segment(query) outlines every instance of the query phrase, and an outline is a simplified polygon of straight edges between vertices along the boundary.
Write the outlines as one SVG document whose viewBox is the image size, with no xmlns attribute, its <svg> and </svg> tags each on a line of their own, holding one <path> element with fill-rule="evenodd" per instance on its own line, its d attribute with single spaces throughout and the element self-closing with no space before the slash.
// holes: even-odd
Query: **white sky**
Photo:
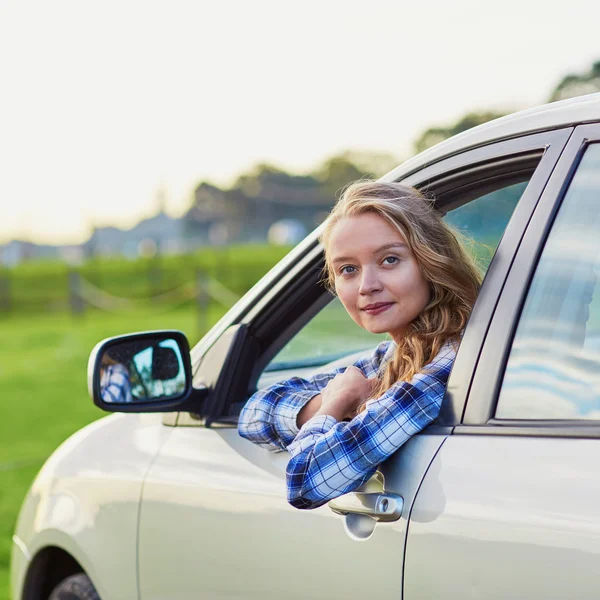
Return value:
<svg viewBox="0 0 600 600">
<path fill-rule="evenodd" d="M 568 0 L 557 11 L 549 0 L 447 0 L 412 2 L 377 0 L 305 0 L 296 3 L 277 0 L 163 0 L 72 0 L 0 0 L 0 243 L 14 236 L 54 243 L 83 241 L 91 232 L 91 223 L 129 225 L 157 211 L 158 189 L 166 189 L 169 213 L 180 214 L 189 205 L 195 185 L 204 178 L 225 185 L 254 163 L 265 160 L 301 173 L 333 153 L 346 149 L 388 150 L 402 159 L 419 133 L 429 125 L 450 123 L 471 109 L 518 109 L 545 102 L 552 88 L 568 72 L 586 70 L 599 56 L 600 1 Z"/>
</svg>

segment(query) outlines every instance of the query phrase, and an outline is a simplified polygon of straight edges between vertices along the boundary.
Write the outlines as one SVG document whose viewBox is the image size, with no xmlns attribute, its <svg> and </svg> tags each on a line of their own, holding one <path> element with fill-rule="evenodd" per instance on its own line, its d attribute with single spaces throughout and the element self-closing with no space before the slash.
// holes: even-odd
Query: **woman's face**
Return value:
<svg viewBox="0 0 600 600">
<path fill-rule="evenodd" d="M 418 264 L 401 233 L 376 214 L 368 213 L 361 215 L 343 218 L 334 225 L 329 241 L 330 266 L 334 271 L 336 292 L 348 313 L 358 325 L 373 333 L 389 333 L 396 342 L 404 335 L 409 324 L 418 316 L 428 303 L 430 298 L 429 285 L 422 275 Z"/>
</svg>

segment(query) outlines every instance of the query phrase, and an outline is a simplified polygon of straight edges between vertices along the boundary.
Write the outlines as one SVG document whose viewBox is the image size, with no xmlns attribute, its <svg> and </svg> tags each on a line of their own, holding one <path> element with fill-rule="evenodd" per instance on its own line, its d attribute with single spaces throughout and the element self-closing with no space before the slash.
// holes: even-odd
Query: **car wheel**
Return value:
<svg viewBox="0 0 600 600">
<path fill-rule="evenodd" d="M 66 578 L 57 585 L 52 592 L 48 600 L 101 600 L 89 578 L 83 572 Z"/>
</svg>

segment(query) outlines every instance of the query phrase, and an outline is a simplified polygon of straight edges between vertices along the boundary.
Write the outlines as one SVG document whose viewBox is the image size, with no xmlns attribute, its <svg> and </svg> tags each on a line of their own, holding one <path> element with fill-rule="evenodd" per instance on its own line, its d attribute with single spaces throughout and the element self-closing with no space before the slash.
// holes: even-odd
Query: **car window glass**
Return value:
<svg viewBox="0 0 600 600">
<path fill-rule="evenodd" d="M 538 263 L 522 312 L 507 365 L 496 410 L 496 417 L 504 419 L 600 419 L 600 294 L 597 282 L 600 262 L 600 145 L 591 145 L 584 155 L 555 220 Z"/>
<path fill-rule="evenodd" d="M 355 353 L 361 350 L 373 348 L 383 340 L 388 339 L 386 335 L 375 335 L 367 332 L 354 323 L 336 297 L 296 334 L 274 358 L 265 370 L 270 371 L 293 368 L 294 367 L 323 365 L 343 356 Z M 481 196 L 447 213 L 444 219 L 466 235 L 474 243 L 468 243 L 468 247 L 475 255 L 483 271 L 486 270 L 514 209 L 528 182 L 524 182 L 507 186 Z"/>
<path fill-rule="evenodd" d="M 478 263 L 484 271 L 488 268 L 490 262 L 515 208 L 529 181 L 525 181 L 504 187 L 479 197 L 464 205 L 446 214 L 444 219 L 467 236 L 467 243 L 477 259 Z"/>
<path fill-rule="evenodd" d="M 295 366 L 315 366 L 325 364 L 354 352 L 375 347 L 379 343 L 387 339 L 387 335 L 378 335 L 370 333 L 356 325 L 346 311 L 338 298 L 335 298 L 328 304 L 291 339 L 270 363 L 266 370 L 276 370 L 288 368 Z"/>
</svg>

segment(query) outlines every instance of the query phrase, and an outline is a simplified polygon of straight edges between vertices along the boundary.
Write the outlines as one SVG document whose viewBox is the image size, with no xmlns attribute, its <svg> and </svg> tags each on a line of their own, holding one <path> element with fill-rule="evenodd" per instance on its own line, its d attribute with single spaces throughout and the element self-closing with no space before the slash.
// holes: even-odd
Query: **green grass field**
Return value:
<svg viewBox="0 0 600 600">
<path fill-rule="evenodd" d="M 199 274 L 216 279 L 239 296 L 246 291 L 289 251 L 289 247 L 263 245 L 248 245 L 223 248 L 207 248 L 188 255 L 145 258 L 130 260 L 123 258 L 94 258 L 75 268 L 54 260 L 41 260 L 26 262 L 13 269 L 0 269 L 0 311 L 7 308 L 13 313 L 69 310 L 71 301 L 69 277 L 71 273 L 76 273 L 86 282 L 114 297 L 142 301 L 168 294 L 168 303 L 180 303 L 189 300 L 190 285 L 193 294 Z"/>
<path fill-rule="evenodd" d="M 2 400 L 0 410 L 0 600 L 9 600 L 9 567 L 11 539 L 21 502 L 30 484 L 44 461 L 63 440 L 86 424 L 107 414 L 95 407 L 87 393 L 86 370 L 89 353 L 96 342 L 106 337 L 139 330 L 169 328 L 183 330 L 192 345 L 198 340 L 196 316 L 194 309 L 185 309 L 157 316 L 140 312 L 119 316 L 108 315 L 97 312 L 88 314 L 78 319 L 67 314 L 45 315 L 20 315 L 0 319 L 0 387 Z M 212 324 L 224 313 L 225 309 L 211 304 L 207 321 Z"/>
</svg>

